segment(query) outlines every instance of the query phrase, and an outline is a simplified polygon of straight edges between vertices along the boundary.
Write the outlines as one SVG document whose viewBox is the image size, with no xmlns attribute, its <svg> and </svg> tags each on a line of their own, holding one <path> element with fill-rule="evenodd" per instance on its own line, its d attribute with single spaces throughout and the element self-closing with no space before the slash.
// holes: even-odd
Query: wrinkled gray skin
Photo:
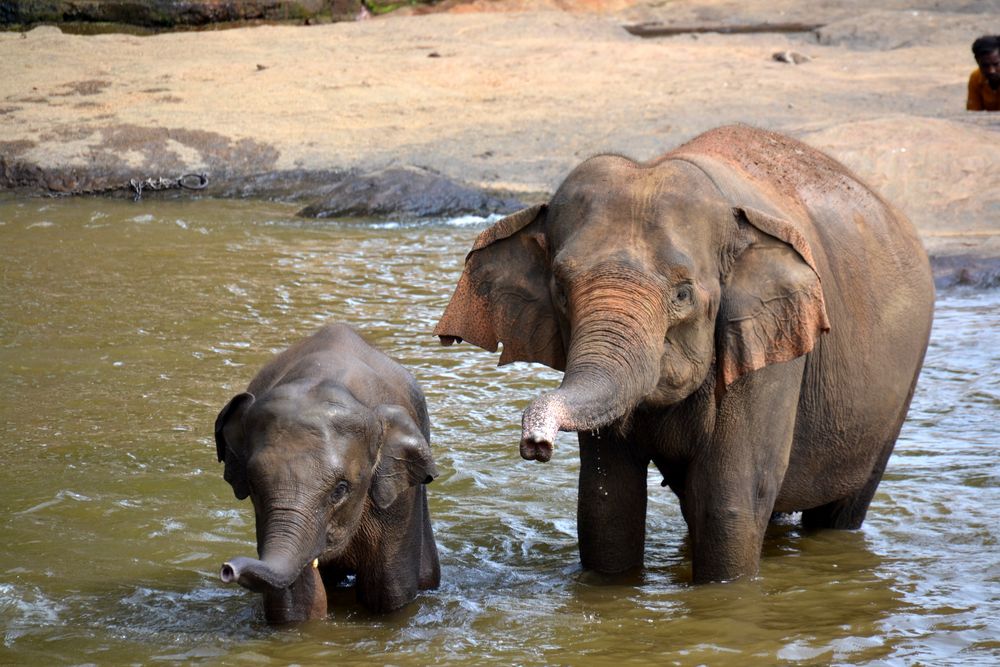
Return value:
<svg viewBox="0 0 1000 667">
<path fill-rule="evenodd" d="M 429 445 L 429 421 L 423 396 L 413 377 L 397 363 L 371 347 L 347 326 L 332 324 L 277 356 L 253 379 L 246 392 L 235 396 L 218 415 L 215 428 L 219 461 L 225 461 L 225 477 L 239 500 L 250 496 L 255 510 L 258 559 L 239 557 L 224 563 L 220 577 L 263 594 L 267 622 L 278 624 L 323 617 L 327 612 L 326 586 L 333 586 L 355 573 L 358 600 L 373 612 L 387 612 L 409 603 L 419 591 L 438 587 L 440 572 L 424 486 L 437 475 Z"/>
<path fill-rule="evenodd" d="M 653 462 L 679 500 L 689 529 L 695 582 L 732 579 L 757 573 L 763 536 L 772 513 L 801 512 L 805 527 L 860 528 L 905 417 L 929 337 L 934 295 L 927 257 L 911 224 L 841 165 L 808 146 L 773 133 L 739 126 L 714 129 L 655 161 L 641 164 L 614 154 L 594 157 L 574 169 L 548 204 L 532 207 L 499 221 L 478 238 L 450 304 L 435 331 L 445 344 L 464 339 L 493 352 L 503 342 L 501 362 L 536 361 L 566 372 L 560 387 L 533 400 L 522 416 L 521 456 L 547 462 L 558 430 L 578 431 L 581 461 L 578 507 L 579 545 L 583 567 L 609 574 L 643 565 L 648 465 Z"/>
</svg>

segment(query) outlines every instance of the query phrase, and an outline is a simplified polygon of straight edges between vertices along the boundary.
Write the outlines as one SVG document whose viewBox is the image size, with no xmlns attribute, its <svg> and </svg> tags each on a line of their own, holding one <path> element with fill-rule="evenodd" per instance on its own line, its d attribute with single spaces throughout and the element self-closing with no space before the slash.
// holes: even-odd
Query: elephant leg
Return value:
<svg viewBox="0 0 1000 667">
<path fill-rule="evenodd" d="M 422 485 L 419 489 L 419 494 L 421 509 L 420 513 L 422 526 L 420 566 L 418 585 L 421 590 L 436 589 L 440 583 L 440 567 L 437 548 L 432 528 L 425 488 Z"/>
<path fill-rule="evenodd" d="M 581 464 L 577 516 L 579 546 L 582 566 L 586 569 L 606 574 L 619 573 L 643 566 L 647 497 L 646 477 L 650 459 L 636 451 L 636 447 L 612 434 L 610 429 L 593 432 L 579 432 Z"/>
<path fill-rule="evenodd" d="M 283 624 L 299 622 L 326 617 L 327 611 L 327 597 L 320 571 L 310 563 L 306 565 L 299 577 L 288 588 L 272 591 L 267 591 L 263 594 L 265 618 L 270 624 Z"/>
<path fill-rule="evenodd" d="M 895 445 L 895 436 L 883 446 L 879 457 L 866 483 L 857 493 L 817 507 L 803 511 L 801 521 L 803 528 L 810 530 L 830 528 L 850 530 L 859 529 L 862 525 L 868 509 L 883 475 L 889 458 Z"/>
<path fill-rule="evenodd" d="M 692 543 L 693 578 L 696 583 L 730 580 L 758 573 L 763 537 L 787 468 L 793 438 L 804 358 L 793 361 L 771 365 L 744 376 L 731 385 L 718 405 L 714 430 L 708 441 L 699 445 L 699 453 L 688 467 L 682 504 Z"/>
<path fill-rule="evenodd" d="M 881 444 L 878 457 L 865 484 L 854 494 L 821 506 L 803 511 L 801 521 L 803 528 L 810 530 L 827 528 L 838 529 L 858 529 L 862 526 L 869 506 L 874 496 L 905 420 L 919 375 L 917 372 L 912 382 L 909 391 L 887 440 Z"/>
<path fill-rule="evenodd" d="M 430 523 L 425 486 L 417 485 L 402 493 L 384 515 L 372 522 L 393 526 L 393 530 L 378 531 L 377 539 L 367 546 L 357 569 L 356 591 L 359 602 L 375 613 L 385 613 L 400 608 L 413 600 L 420 589 L 437 587 L 440 574 L 436 550 L 430 531 Z"/>
</svg>

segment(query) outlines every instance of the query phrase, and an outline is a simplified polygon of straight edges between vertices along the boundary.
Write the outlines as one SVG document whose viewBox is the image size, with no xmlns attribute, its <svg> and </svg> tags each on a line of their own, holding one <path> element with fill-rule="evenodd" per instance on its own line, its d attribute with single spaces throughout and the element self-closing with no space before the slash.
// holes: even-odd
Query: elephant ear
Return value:
<svg viewBox="0 0 1000 667">
<path fill-rule="evenodd" d="M 454 293 L 434 332 L 445 346 L 464 340 L 494 353 L 500 343 L 504 344 L 499 366 L 518 361 L 538 362 L 558 370 L 565 369 L 565 352 L 549 291 L 550 271 L 543 228 L 547 209 L 546 205 L 535 205 L 502 219 L 480 234 L 466 259 L 465 268 Z"/>
<path fill-rule="evenodd" d="M 732 208 L 738 226 L 740 243 L 730 269 L 724 277 L 717 332 L 717 392 L 721 392 L 739 377 L 770 364 L 791 360 L 810 352 L 821 334 L 830 331 L 821 283 L 810 246 L 801 232 L 790 223 L 748 207 Z"/>
<path fill-rule="evenodd" d="M 398 405 L 384 405 L 374 409 L 382 424 L 382 441 L 376 464 L 370 493 L 377 507 L 385 509 L 392 505 L 400 493 L 413 486 L 430 483 L 438 474 L 428 442 L 405 408 Z"/>
<path fill-rule="evenodd" d="M 245 434 L 243 420 L 246 411 L 255 400 L 255 396 L 247 391 L 233 397 L 219 413 L 215 422 L 215 437 L 218 460 L 225 463 L 224 478 L 232 487 L 237 499 L 245 499 L 249 494 L 246 469 Z"/>
</svg>

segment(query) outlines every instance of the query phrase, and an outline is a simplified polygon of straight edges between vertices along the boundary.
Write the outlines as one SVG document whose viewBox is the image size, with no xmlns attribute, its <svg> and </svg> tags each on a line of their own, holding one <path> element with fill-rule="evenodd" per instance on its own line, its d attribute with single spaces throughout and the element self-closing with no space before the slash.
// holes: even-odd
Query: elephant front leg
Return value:
<svg viewBox="0 0 1000 667">
<path fill-rule="evenodd" d="M 263 595 L 265 618 L 269 624 L 286 624 L 322 618 L 327 615 L 327 595 L 320 572 L 314 564 L 307 564 L 300 575 L 288 588 L 282 589 L 266 590 Z"/>
<path fill-rule="evenodd" d="M 647 499 L 646 477 L 649 459 L 640 455 L 629 443 L 614 437 L 606 429 L 595 433 L 579 433 L 581 463 L 577 514 L 579 546 L 582 566 L 586 569 L 606 574 L 619 573 L 643 566 Z"/>
<path fill-rule="evenodd" d="M 803 362 L 800 358 L 789 362 L 769 366 L 742 377 L 731 386 L 718 405 L 714 430 L 707 442 L 699 444 L 697 457 L 688 467 L 681 503 L 691 536 L 693 582 L 724 581 L 757 575 L 764 535 L 787 468 L 794 432 Z"/>
</svg>

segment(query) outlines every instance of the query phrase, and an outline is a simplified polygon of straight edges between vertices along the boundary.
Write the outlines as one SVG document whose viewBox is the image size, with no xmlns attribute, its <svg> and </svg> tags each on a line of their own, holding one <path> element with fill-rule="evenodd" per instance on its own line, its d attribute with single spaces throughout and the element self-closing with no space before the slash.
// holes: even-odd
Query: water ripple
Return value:
<svg viewBox="0 0 1000 667">
<path fill-rule="evenodd" d="M 0 205 L 0 260 L 4 268 L 0 304 L 0 377 L 16 398 L 3 404 L 5 465 L 0 468 L 1 529 L 8 549 L 0 552 L 0 607 L 6 660 L 26 664 L 92 663 L 337 664 L 611 664 L 633 662 L 680 664 L 991 664 L 1000 653 L 1000 531 L 994 514 L 1000 503 L 997 412 L 1000 401 L 1000 293 L 955 290 L 940 295 L 930 350 L 907 423 L 862 531 L 807 533 L 792 523 L 770 529 L 758 580 L 722 585 L 690 586 L 690 549 L 677 503 L 650 473 L 646 568 L 640 573 L 609 579 L 580 570 L 576 544 L 577 447 L 572 434 L 561 434 L 551 464 L 526 463 L 518 455 L 520 412 L 537 393 L 557 385 L 561 374 L 529 364 L 496 368 L 497 356 L 463 344 L 443 349 L 431 334 L 484 220 L 341 223 L 295 219 L 287 206 L 237 202 L 160 203 L 145 209 L 128 202 L 82 201 Z M 283 630 L 266 627 L 256 595 L 216 582 L 222 560 L 255 552 L 252 508 L 234 499 L 216 460 L 213 427 L 216 412 L 271 355 L 330 319 L 353 323 L 366 338 L 409 367 L 425 389 L 432 418 L 432 445 L 441 475 L 428 489 L 443 571 L 442 586 L 397 613 L 373 617 L 356 604 L 351 590 L 333 591 L 330 619 Z"/>
</svg>

